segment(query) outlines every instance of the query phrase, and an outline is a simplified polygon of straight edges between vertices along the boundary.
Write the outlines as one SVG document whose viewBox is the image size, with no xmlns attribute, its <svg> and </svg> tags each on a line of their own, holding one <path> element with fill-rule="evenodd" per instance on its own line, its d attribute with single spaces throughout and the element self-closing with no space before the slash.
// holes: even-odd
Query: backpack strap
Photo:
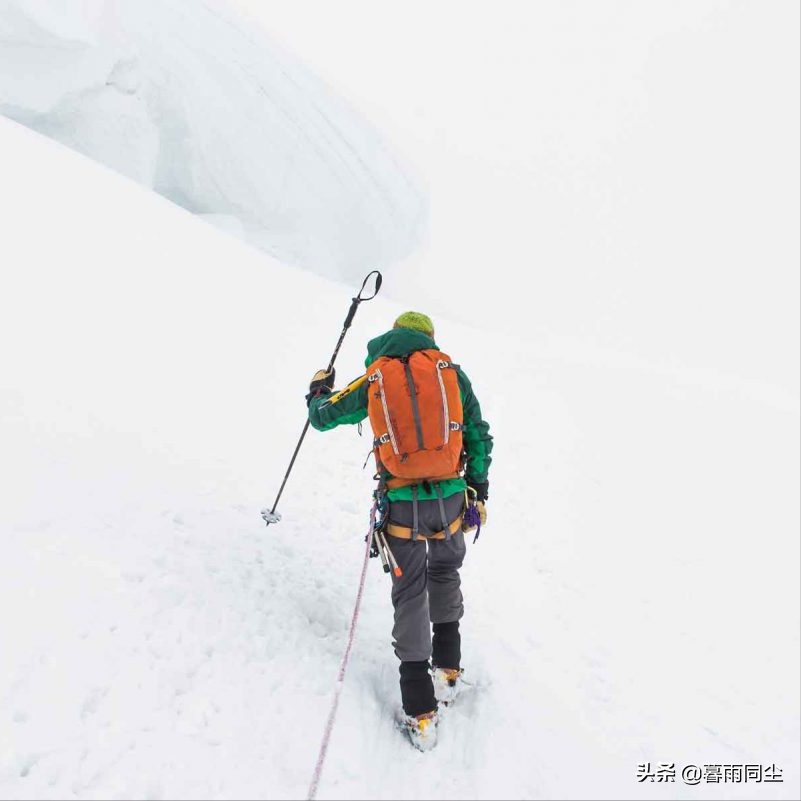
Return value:
<svg viewBox="0 0 801 801">
<path fill-rule="evenodd" d="M 419 449 L 424 451 L 425 447 L 423 438 L 421 418 L 419 407 L 417 392 L 408 358 L 400 359 L 403 364 L 408 388 L 410 396 L 417 439 Z"/>
<path fill-rule="evenodd" d="M 419 519 L 418 496 L 418 486 L 414 483 L 411 487 L 412 497 L 413 523 L 411 535 L 411 539 L 414 541 L 418 540 L 419 532 Z"/>
<path fill-rule="evenodd" d="M 436 482 L 434 486 L 437 498 L 442 521 L 442 529 L 445 533 L 445 539 L 447 540 L 451 538 L 452 534 L 446 514 L 443 495 L 440 483 Z"/>
</svg>

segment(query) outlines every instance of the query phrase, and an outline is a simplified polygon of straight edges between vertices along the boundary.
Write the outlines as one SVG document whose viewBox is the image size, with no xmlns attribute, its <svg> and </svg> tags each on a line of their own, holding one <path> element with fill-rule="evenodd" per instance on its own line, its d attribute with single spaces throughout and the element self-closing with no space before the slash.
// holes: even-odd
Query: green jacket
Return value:
<svg viewBox="0 0 801 801">
<path fill-rule="evenodd" d="M 487 480 L 491 460 L 492 440 L 487 422 L 483 420 L 479 403 L 473 393 L 470 381 L 460 367 L 455 364 L 463 407 L 463 444 L 467 457 L 465 478 L 450 479 L 440 482 L 444 497 L 464 491 L 466 484 L 482 483 Z M 342 424 L 358 424 L 367 417 L 367 395 L 368 385 L 365 381 L 359 388 L 344 397 L 335 404 L 325 405 L 326 396 L 312 398 L 309 407 L 309 421 L 316 430 L 325 431 Z M 399 328 L 391 330 L 368 342 L 368 355 L 364 364 L 368 367 L 381 356 L 400 357 L 418 350 L 439 348 L 432 338 L 415 330 Z M 411 487 L 401 487 L 389 491 L 389 500 L 411 500 Z M 424 488 L 420 486 L 418 498 L 431 499 L 437 497 L 433 491 L 427 493 Z"/>
</svg>

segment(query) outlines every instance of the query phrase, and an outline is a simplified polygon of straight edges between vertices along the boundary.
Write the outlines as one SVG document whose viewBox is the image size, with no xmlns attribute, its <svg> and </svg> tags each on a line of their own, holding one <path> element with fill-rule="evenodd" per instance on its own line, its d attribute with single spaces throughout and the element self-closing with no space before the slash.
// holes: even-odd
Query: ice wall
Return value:
<svg viewBox="0 0 801 801">
<path fill-rule="evenodd" d="M 380 135 L 303 66 L 220 2 L 188 0 L 62 0 L 57 5 L 39 0 L 4 0 L 0 5 L 0 112 L 109 166 L 229 231 L 240 232 L 247 240 L 280 259 L 332 276 L 355 280 L 368 268 L 385 266 L 411 253 L 425 234 L 427 198 Z"/>
</svg>

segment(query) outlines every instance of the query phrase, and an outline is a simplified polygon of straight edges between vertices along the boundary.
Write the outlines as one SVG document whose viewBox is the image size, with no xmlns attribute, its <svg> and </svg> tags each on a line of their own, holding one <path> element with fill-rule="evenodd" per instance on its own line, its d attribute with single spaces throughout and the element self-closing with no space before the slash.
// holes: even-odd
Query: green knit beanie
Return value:
<svg viewBox="0 0 801 801">
<path fill-rule="evenodd" d="M 393 327 L 396 328 L 405 328 L 419 331 L 433 337 L 434 327 L 432 320 L 426 315 L 418 312 L 408 311 L 400 315 L 396 320 Z"/>
</svg>

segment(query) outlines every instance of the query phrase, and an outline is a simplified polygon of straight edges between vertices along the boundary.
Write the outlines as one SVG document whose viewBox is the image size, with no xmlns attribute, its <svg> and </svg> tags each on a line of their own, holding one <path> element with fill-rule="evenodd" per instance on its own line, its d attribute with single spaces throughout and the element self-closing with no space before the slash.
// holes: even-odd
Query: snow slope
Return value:
<svg viewBox="0 0 801 801">
<path fill-rule="evenodd" d="M 27 0 L 5 0 L 0 11 L 0 112 L 100 161 L 287 262 L 353 281 L 369 267 L 383 267 L 410 253 L 422 238 L 427 215 L 425 198 L 385 139 L 315 76 L 220 0 L 172 0 L 168 3 L 138 0 L 62 0 L 58 4 Z"/>
<path fill-rule="evenodd" d="M 354 289 L 287 267 L 204 225 L 182 209 L 51 141 L 0 118 L 2 253 L 0 412 L 3 502 L 0 506 L 0 798 L 277 798 L 305 796 L 315 762 L 356 591 L 371 489 L 369 471 L 360 471 L 369 444 L 352 429 L 309 435 L 281 504 L 284 522 L 266 530 L 257 511 L 272 500 L 304 420 L 303 396 L 310 373 L 328 359 Z M 797 798 L 799 793 L 798 398 L 709 373 L 666 368 L 559 339 L 507 340 L 439 318 L 437 339 L 470 373 L 496 438 L 489 523 L 465 566 L 464 661 L 476 689 L 446 716 L 436 754 L 422 755 L 408 749 L 390 723 L 397 696 L 388 579 L 371 563 L 363 613 L 320 793 L 320 798 Z M 637 785 L 637 763 L 775 763 L 785 771 L 782 785 Z M 359 373 L 365 339 L 386 328 L 401 307 L 379 298 L 361 308 L 338 361 L 341 378 Z"/>
</svg>

